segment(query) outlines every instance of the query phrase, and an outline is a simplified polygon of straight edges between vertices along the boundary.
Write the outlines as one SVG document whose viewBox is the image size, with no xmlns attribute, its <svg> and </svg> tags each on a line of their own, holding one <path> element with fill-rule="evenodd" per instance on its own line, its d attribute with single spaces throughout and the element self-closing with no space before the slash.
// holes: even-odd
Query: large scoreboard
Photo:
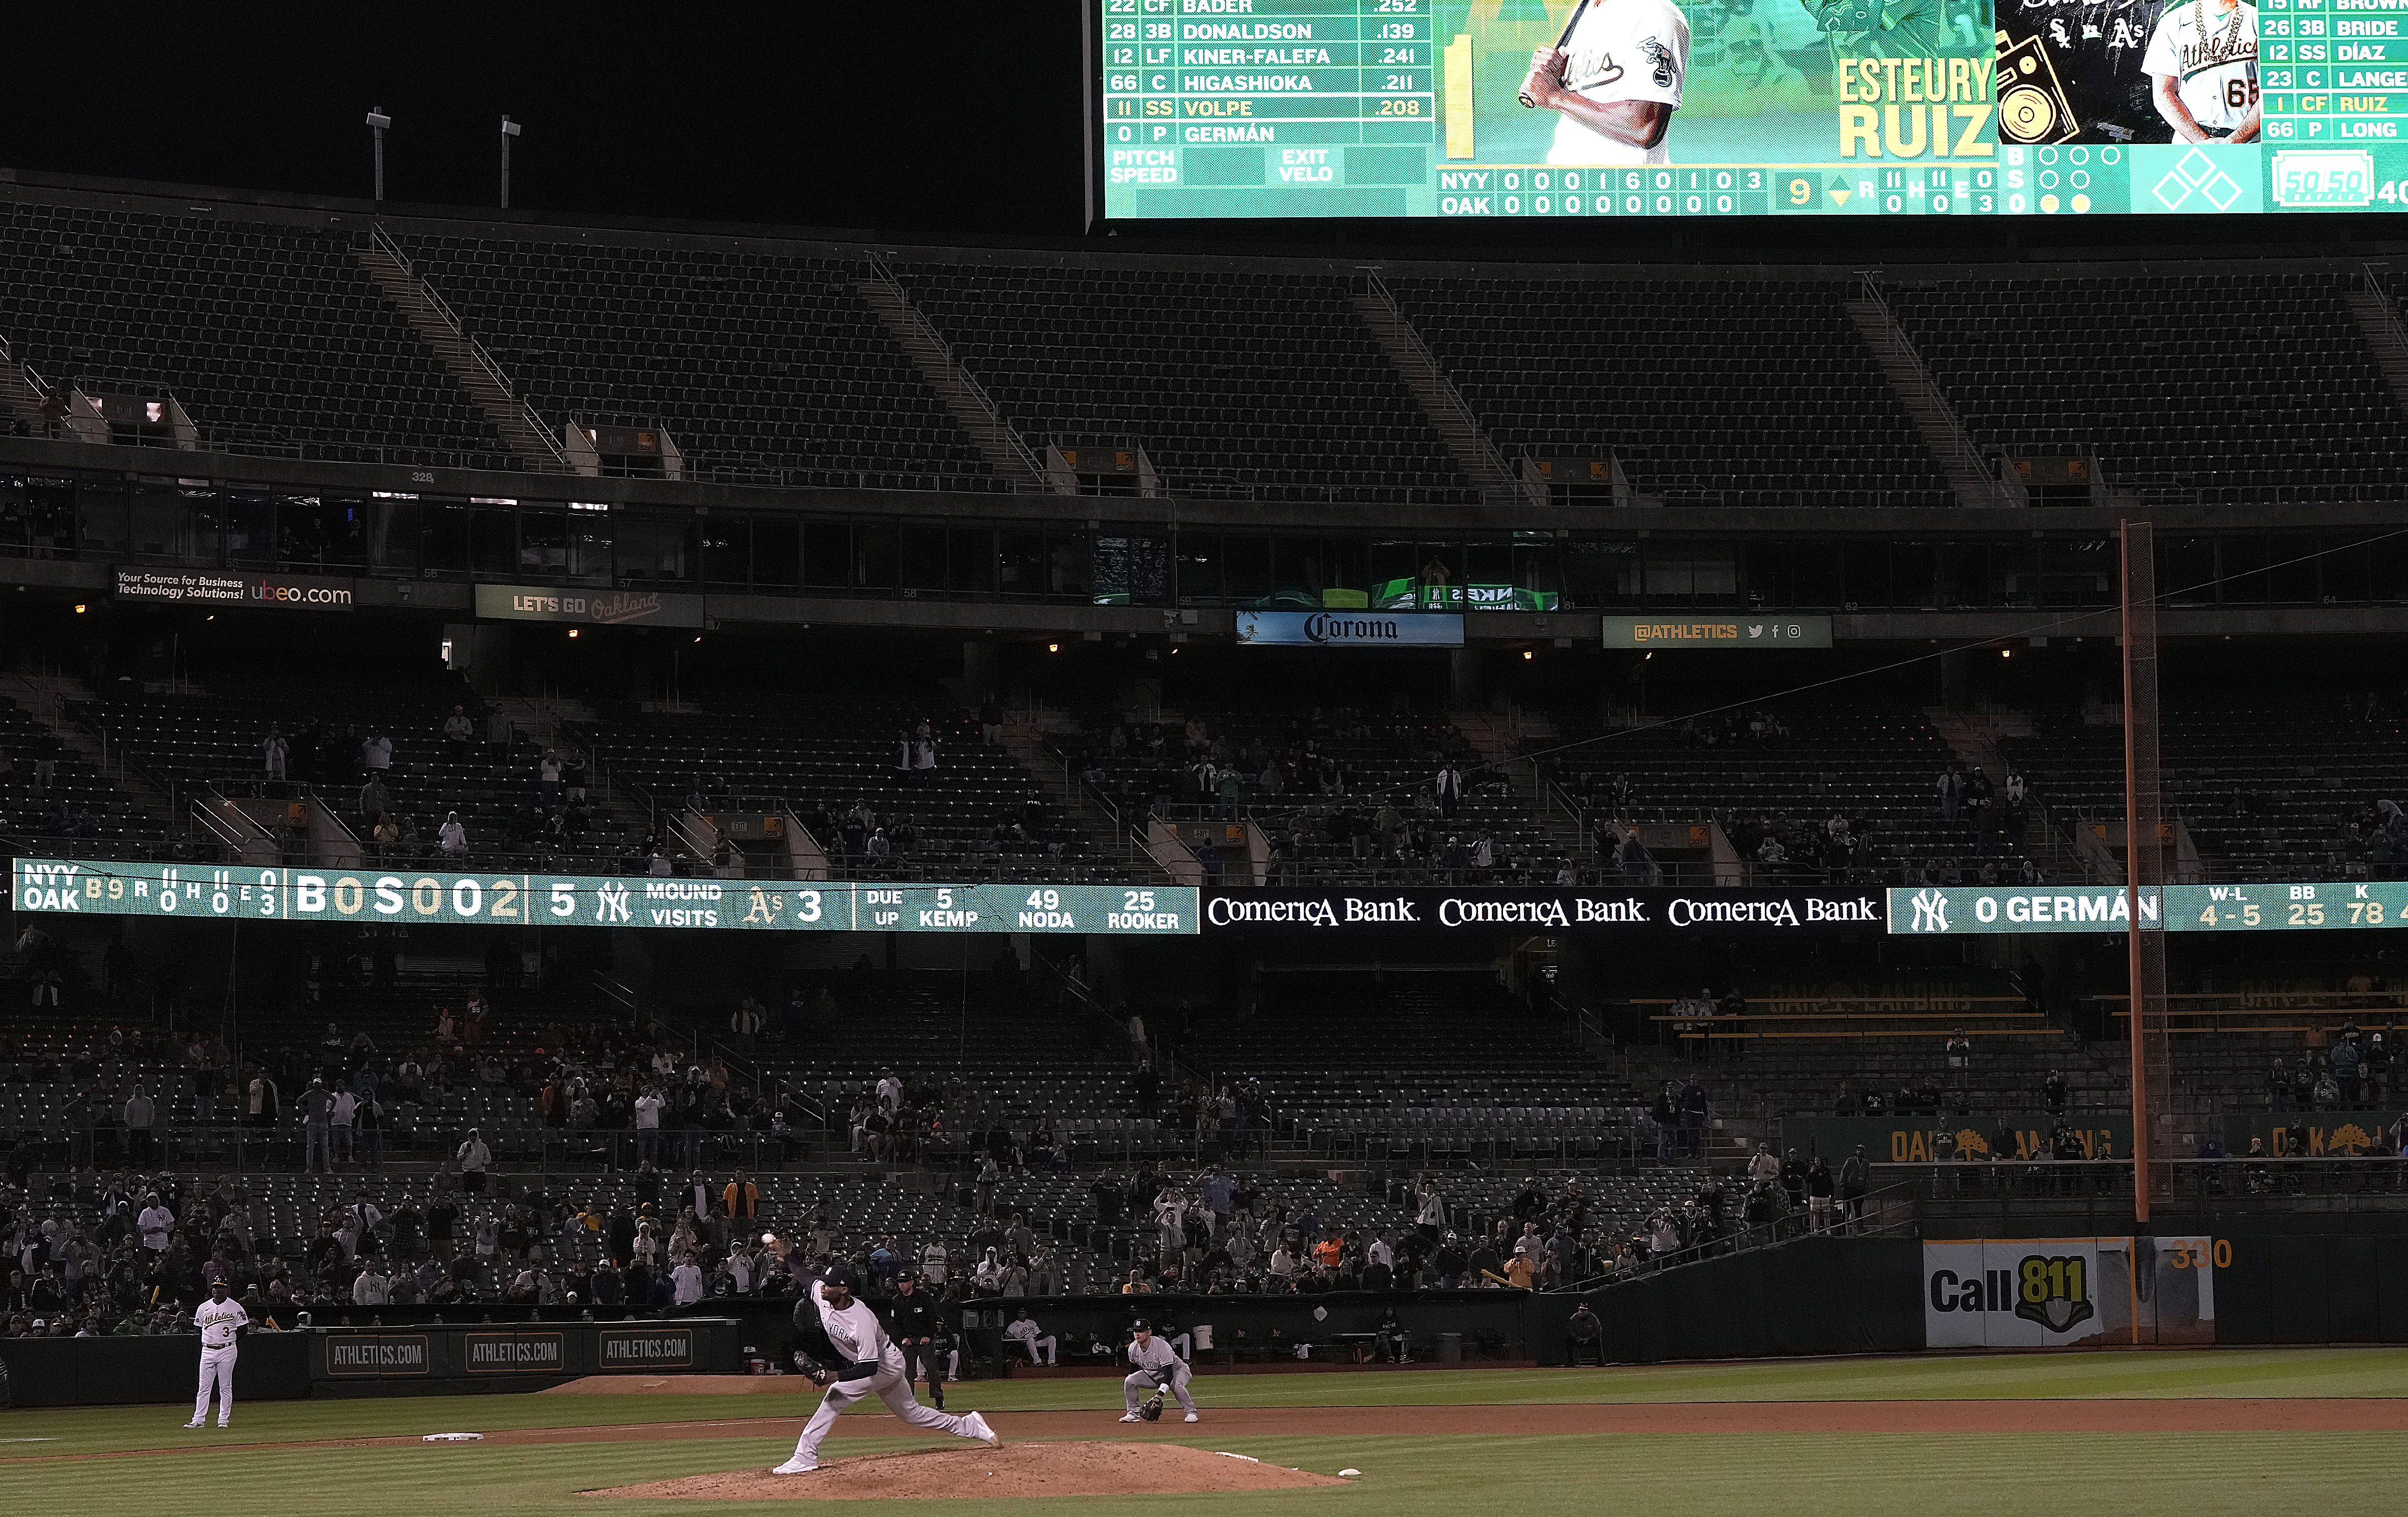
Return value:
<svg viewBox="0 0 2408 1517">
<path fill-rule="evenodd" d="M 2408 195 L 2408 0 L 1085 0 L 1093 31 L 1096 212 L 1111 220 L 1326 217 L 1595 220 L 1682 216 L 2243 214 L 2285 210 L 2392 210 Z"/>
</svg>

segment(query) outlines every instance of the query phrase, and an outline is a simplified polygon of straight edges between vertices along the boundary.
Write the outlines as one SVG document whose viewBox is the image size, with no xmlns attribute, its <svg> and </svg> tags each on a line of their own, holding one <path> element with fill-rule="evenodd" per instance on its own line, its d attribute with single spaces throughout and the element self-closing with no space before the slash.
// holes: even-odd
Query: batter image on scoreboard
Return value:
<svg viewBox="0 0 2408 1517">
<path fill-rule="evenodd" d="M 2257 139 L 2260 130 L 2258 9 L 2247 0 L 2178 0 L 2157 21 L 2143 65 L 2154 83 L 2156 107 L 2180 140 L 2245 142 Z"/>
<path fill-rule="evenodd" d="M 1690 51 L 1689 20 L 1669 0 L 1582 0 L 1558 47 L 1536 50 L 1520 99 L 1558 115 L 1546 163 L 1558 166 L 1665 164 L 1671 161 L 1668 140 L 1672 116 L 1680 107 Z"/>
</svg>

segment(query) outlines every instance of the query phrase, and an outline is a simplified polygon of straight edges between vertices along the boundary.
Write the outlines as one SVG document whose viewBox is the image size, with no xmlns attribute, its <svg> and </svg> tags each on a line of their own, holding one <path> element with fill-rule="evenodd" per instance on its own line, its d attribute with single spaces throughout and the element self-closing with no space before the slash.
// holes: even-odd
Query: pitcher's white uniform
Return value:
<svg viewBox="0 0 2408 1517">
<path fill-rule="evenodd" d="M 2154 77 L 2176 76 L 2179 99 L 2200 127 L 2226 134 L 2242 125 L 2258 101 L 2258 30 L 2257 7 L 2243 0 L 2229 9 L 2213 0 L 2189 0 L 2165 10 L 2153 30 L 2143 62 L 2143 72 Z"/>
<path fill-rule="evenodd" d="M 913 1396 L 901 1352 L 888 1338 L 873 1310 L 856 1295 L 841 1310 L 828 1305 L 822 1281 L 812 1281 L 810 1290 L 830 1343 L 841 1360 L 819 1407 L 797 1440 L 791 1466 L 816 1468 L 816 1451 L 843 1410 L 875 1394 L 895 1415 L 911 1425 L 973 1439 L 994 1440 L 980 1414 L 952 1415 L 920 1405 Z"/>
<path fill-rule="evenodd" d="M 237 1354 L 237 1331 L 250 1324 L 242 1304 L 229 1296 L 226 1300 L 204 1299 L 195 1310 L 194 1321 L 203 1336 L 195 1406 L 191 1425 L 197 1426 L 207 1420 L 213 1384 L 218 1392 L 218 1426 L 228 1426 L 234 1396 L 234 1377 Z"/>
<path fill-rule="evenodd" d="M 1186 1413 L 1194 1415 L 1197 1410 L 1190 1392 L 1191 1369 L 1162 1336 L 1151 1334 L 1142 1346 L 1134 1339 L 1127 1345 L 1126 1357 L 1135 1368 L 1124 1381 L 1125 1403 L 1128 1415 L 1135 1416 L 1142 1398 L 1152 1395 L 1158 1383 L 1157 1371 L 1168 1371 L 1171 1376 L 1168 1389 Z"/>
<path fill-rule="evenodd" d="M 1690 54 L 1690 29 L 1686 18 L 1670 0 L 1592 0 L 1563 49 L 1567 56 L 1563 77 L 1565 87 L 1597 103 L 1628 100 L 1657 101 L 1678 111 Z M 1560 166 L 1631 166 L 1669 163 L 1670 126 L 1656 146 L 1645 150 L 1596 133 L 1568 113 L 1559 112 L 1546 163 Z"/>
</svg>

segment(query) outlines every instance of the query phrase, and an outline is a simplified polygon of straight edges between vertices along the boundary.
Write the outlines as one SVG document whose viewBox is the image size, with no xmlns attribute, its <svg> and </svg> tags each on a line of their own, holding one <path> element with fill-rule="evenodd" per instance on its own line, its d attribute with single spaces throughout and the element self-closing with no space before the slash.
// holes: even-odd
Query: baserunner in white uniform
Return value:
<svg viewBox="0 0 2408 1517">
<path fill-rule="evenodd" d="M 901 1352 L 888 1338 L 873 1310 L 853 1295 L 854 1277 L 849 1265 L 834 1263 L 809 1289 L 824 1329 L 838 1361 L 821 1405 L 798 1438 L 792 1458 L 773 1469 L 773 1473 L 794 1476 L 817 1469 L 817 1451 L 841 1411 L 869 1395 L 879 1396 L 895 1415 L 912 1425 L 1000 1446 L 1001 1440 L 980 1414 L 952 1415 L 920 1405 L 913 1396 Z M 771 1238 L 769 1247 L 782 1260 L 790 1249 L 785 1239 Z"/>
<path fill-rule="evenodd" d="M 188 1428 L 201 1428 L 207 1421 L 213 1385 L 218 1398 L 218 1426 L 222 1429 L 230 1424 L 239 1331 L 250 1324 L 246 1310 L 239 1302 L 230 1298 L 227 1283 L 222 1278 L 211 1281 L 211 1295 L 196 1308 L 194 1321 L 203 1336 L 195 1406 Z"/>
<path fill-rule="evenodd" d="M 1190 1390 L 1191 1369 L 1166 1340 L 1153 1334 L 1150 1324 L 1140 1319 L 1133 1324 L 1134 1336 L 1125 1352 L 1129 1363 L 1135 1367 L 1124 1381 L 1125 1415 L 1120 1420 L 1126 1424 L 1143 1421 L 1140 1410 L 1141 1398 L 1162 1388 L 1174 1396 L 1183 1410 L 1185 1422 L 1197 1423 L 1199 1419 Z"/>
</svg>

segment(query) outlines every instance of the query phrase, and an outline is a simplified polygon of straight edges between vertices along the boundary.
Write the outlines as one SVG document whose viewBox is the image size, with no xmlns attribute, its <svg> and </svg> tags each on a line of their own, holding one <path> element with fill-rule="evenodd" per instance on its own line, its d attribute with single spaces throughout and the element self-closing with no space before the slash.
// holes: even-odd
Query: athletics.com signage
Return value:
<svg viewBox="0 0 2408 1517">
<path fill-rule="evenodd" d="M 1393 612 L 1360 610 L 1321 610 L 1306 612 L 1242 611 L 1237 612 L 1236 636 L 1240 645 L 1330 647 L 1463 647 L 1465 623 L 1460 613 Z"/>
<path fill-rule="evenodd" d="M 1206 891 L 1200 907 L 1206 931 L 1277 931 L 1338 932 L 1515 928 L 1549 931 L 1819 931 L 1857 927 L 1879 931 L 1884 925 L 1883 904 L 1878 893 L 1774 892 L 1738 890 L 1698 892 L 1651 888 L 1619 892 L 1485 890 L 1471 892 L 1417 889 L 1383 892 Z"/>
</svg>

